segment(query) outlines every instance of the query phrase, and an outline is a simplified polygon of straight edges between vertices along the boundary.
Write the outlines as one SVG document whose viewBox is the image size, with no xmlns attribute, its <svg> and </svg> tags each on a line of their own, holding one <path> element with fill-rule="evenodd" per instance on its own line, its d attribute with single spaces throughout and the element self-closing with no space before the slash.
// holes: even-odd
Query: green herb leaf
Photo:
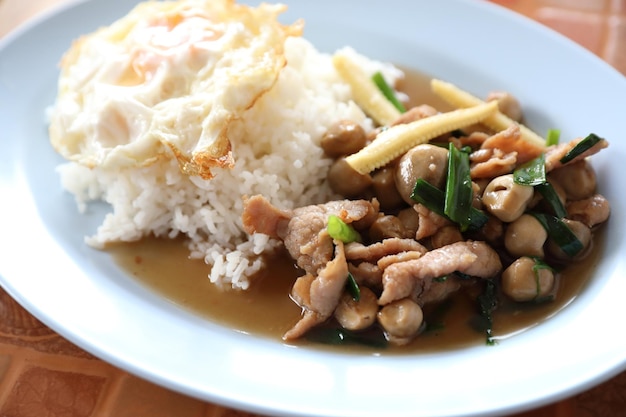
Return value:
<svg viewBox="0 0 626 417">
<path fill-rule="evenodd" d="M 517 168 L 514 172 L 514 182 L 521 185 L 533 186 L 541 194 L 552 209 L 555 215 L 559 218 L 563 218 L 567 216 L 566 210 L 552 185 L 547 181 L 545 167 L 545 153 Z"/>
<path fill-rule="evenodd" d="M 560 139 L 560 130 L 556 129 L 549 129 L 546 136 L 546 146 L 550 146 L 559 144 Z"/>
<path fill-rule="evenodd" d="M 534 186 L 542 184 L 546 182 L 545 161 L 545 154 L 542 153 L 541 155 L 522 165 L 514 171 L 514 182 L 521 185 Z"/>
<path fill-rule="evenodd" d="M 354 242 L 360 240 L 360 236 L 358 232 L 350 225 L 346 223 L 339 217 L 335 215 L 330 215 L 328 219 L 327 230 L 331 238 L 341 241 L 345 243 L 349 243 Z"/>
<path fill-rule="evenodd" d="M 559 246 L 564 253 L 571 257 L 573 257 L 583 249 L 583 245 L 580 241 L 567 225 L 560 218 L 543 213 L 529 213 L 532 215 L 539 221 L 547 232 L 549 237 Z"/>
<path fill-rule="evenodd" d="M 545 262 L 542 258 L 534 256 L 530 258 L 532 258 L 534 262 L 533 271 L 537 271 L 542 269 L 546 269 L 555 272 L 555 269 Z"/>
<path fill-rule="evenodd" d="M 406 112 L 406 109 L 402 103 L 398 100 L 394 91 L 387 83 L 384 78 L 381 72 L 376 72 L 372 77 L 373 81 L 385 97 L 393 104 L 396 109 L 402 113 Z"/>
<path fill-rule="evenodd" d="M 535 189 L 542 195 L 544 199 L 549 205 L 552 209 L 556 217 L 563 218 L 567 216 L 567 212 L 565 207 L 561 201 L 553 186 L 548 182 L 543 183 L 535 186 Z"/>
<path fill-rule="evenodd" d="M 421 178 L 417 180 L 411 195 L 411 199 L 422 204 L 430 210 L 440 215 L 445 216 L 444 210 L 445 200 L 445 193 L 425 180 Z"/>
<path fill-rule="evenodd" d="M 495 345 L 496 343 L 493 334 L 493 321 L 492 314 L 497 306 L 497 291 L 496 284 L 490 280 L 486 280 L 484 289 L 477 299 L 479 304 L 480 314 L 484 322 L 484 328 L 486 339 L 486 345 Z"/>
<path fill-rule="evenodd" d="M 305 338 L 310 341 L 317 343 L 336 345 L 347 345 L 354 344 L 367 346 L 375 348 L 386 348 L 388 343 L 382 332 L 368 332 L 358 333 L 349 331 L 340 327 L 335 327 L 319 326 L 313 328 L 306 333 Z"/>
<path fill-rule="evenodd" d="M 538 257 L 531 257 L 534 262 L 532 269 L 535 276 L 536 288 L 536 294 L 533 300 L 535 304 L 536 303 L 541 303 L 549 301 L 554 298 L 550 295 L 542 297 L 539 296 L 541 292 L 540 280 L 540 276 L 539 274 L 541 270 L 548 270 L 554 272 L 556 271 L 542 259 Z"/>
<path fill-rule="evenodd" d="M 593 133 L 590 133 L 587 137 L 580 141 L 577 145 L 564 155 L 560 160 L 561 163 L 564 164 L 572 160 L 581 155 L 603 139 Z"/>
<path fill-rule="evenodd" d="M 430 210 L 444 217 L 449 218 L 444 212 L 445 200 L 445 193 L 423 179 L 418 179 L 411 195 L 412 200 L 422 204 Z M 476 231 L 482 228 L 487 222 L 489 218 L 484 212 L 473 207 L 470 207 L 470 222 L 467 231 Z"/>
<path fill-rule="evenodd" d="M 348 273 L 348 276 L 346 284 L 348 290 L 352 297 L 354 301 L 359 301 L 360 299 L 360 289 L 354 277 L 351 273 Z"/>
<path fill-rule="evenodd" d="M 450 142 L 448 156 L 448 166 L 445 197 L 444 212 L 448 218 L 460 225 L 462 233 L 467 230 L 471 222 L 471 212 L 473 194 L 472 183 L 470 175 L 470 166 L 468 153 L 459 150 Z"/>
</svg>

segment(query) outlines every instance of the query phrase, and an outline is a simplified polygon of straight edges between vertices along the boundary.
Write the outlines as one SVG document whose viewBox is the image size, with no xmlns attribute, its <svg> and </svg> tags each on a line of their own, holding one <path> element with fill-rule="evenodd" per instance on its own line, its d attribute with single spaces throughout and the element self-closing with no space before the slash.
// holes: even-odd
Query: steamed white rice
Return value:
<svg viewBox="0 0 626 417">
<path fill-rule="evenodd" d="M 241 217 L 244 196 L 262 194 L 278 207 L 287 208 L 322 202 L 334 196 L 324 181 L 331 161 L 325 157 L 319 145 L 320 139 L 329 126 L 341 119 L 350 119 L 358 122 L 369 131 L 373 124 L 352 101 L 349 86 L 341 81 L 333 67 L 330 55 L 320 53 L 303 38 L 289 38 L 286 44 L 287 66 L 283 69 L 276 85 L 248 111 L 239 128 L 245 129 L 245 142 L 232 143 L 236 165 L 232 170 L 215 169 L 215 178 L 206 181 L 182 174 L 175 159 L 164 160 L 149 166 L 110 171 L 100 168 L 90 169 L 72 162 L 59 167 L 63 187 L 75 195 L 80 210 L 84 211 L 90 201 L 103 200 L 110 204 L 112 209 L 94 234 L 85 239 L 89 245 L 100 248 L 111 242 L 134 241 L 150 235 L 172 238 L 182 235 L 188 238 L 191 257 L 203 259 L 212 268 L 208 278 L 214 283 L 244 289 L 249 286 L 251 277 L 263 267 L 263 255 L 275 249 L 278 243 L 264 235 L 249 236 L 243 231 Z M 369 60 L 351 51 L 369 72 L 381 70 L 390 82 L 402 74 L 392 66 Z"/>
</svg>

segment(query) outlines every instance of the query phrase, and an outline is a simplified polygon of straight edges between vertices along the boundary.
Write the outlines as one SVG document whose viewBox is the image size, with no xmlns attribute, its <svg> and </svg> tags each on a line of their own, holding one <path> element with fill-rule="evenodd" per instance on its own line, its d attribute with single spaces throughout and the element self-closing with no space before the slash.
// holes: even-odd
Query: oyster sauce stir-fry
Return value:
<svg viewBox="0 0 626 417">
<path fill-rule="evenodd" d="M 494 343 L 490 316 L 504 298 L 520 303 L 550 303 L 559 284 L 560 270 L 586 257 L 595 229 L 609 218 L 609 202 L 597 192 L 595 174 L 587 158 L 607 146 L 607 141 L 594 134 L 559 143 L 558 131 L 551 131 L 546 141 L 521 124 L 523 111 L 515 98 L 506 93 L 491 93 L 485 102 L 444 81 L 432 80 L 432 90 L 458 110 L 443 113 L 427 104 L 405 109 L 391 88 L 376 74 L 372 83 L 340 56 L 335 56 L 335 65 L 351 84 L 359 105 L 380 125 L 375 131 L 368 134 L 357 124 L 346 119 L 330 129 L 321 141 L 325 153 L 336 160 L 328 172 L 328 184 L 344 199 L 283 211 L 258 194 L 247 198 L 242 221 L 248 233 L 264 233 L 280 240 L 303 273 L 293 285 L 291 297 L 304 311 L 299 321 L 283 335 L 285 340 L 297 340 L 332 319 L 340 326 L 338 338 L 357 337 L 368 329 L 380 333 L 389 344 L 401 345 L 409 343 L 428 327 L 429 319 L 423 307 L 441 302 L 456 291 L 467 291 L 475 297 L 476 307 L 484 318 L 487 343 Z"/>
</svg>

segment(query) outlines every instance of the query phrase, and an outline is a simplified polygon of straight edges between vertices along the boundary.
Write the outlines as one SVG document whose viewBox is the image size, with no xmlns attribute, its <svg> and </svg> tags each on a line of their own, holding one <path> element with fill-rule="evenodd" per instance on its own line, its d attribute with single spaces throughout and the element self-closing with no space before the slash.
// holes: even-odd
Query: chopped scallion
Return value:
<svg viewBox="0 0 626 417">
<path fill-rule="evenodd" d="M 318 326 L 308 331 L 305 336 L 307 340 L 318 343 L 334 345 L 348 345 L 353 344 L 368 346 L 374 348 L 385 348 L 389 345 L 382 332 L 352 332 L 339 327 L 334 327 Z"/>
<path fill-rule="evenodd" d="M 546 146 L 550 146 L 559 144 L 560 139 L 560 130 L 556 129 L 549 129 L 546 136 Z"/>
<path fill-rule="evenodd" d="M 490 280 L 486 280 L 485 287 L 482 293 L 478 296 L 478 300 L 481 318 L 482 318 L 483 322 L 486 339 L 486 344 L 491 346 L 496 344 L 493 334 L 493 321 L 492 314 L 497 306 L 497 291 L 496 284 Z"/>
<path fill-rule="evenodd" d="M 422 204 L 430 210 L 440 215 L 445 216 L 444 210 L 445 200 L 445 193 L 423 179 L 418 179 L 410 196 L 412 200 Z"/>
<path fill-rule="evenodd" d="M 398 99 L 394 91 L 388 84 L 385 80 L 381 72 L 376 72 L 372 77 L 373 81 L 382 93 L 392 104 L 396 109 L 402 113 L 406 112 L 406 108 Z"/>
<path fill-rule="evenodd" d="M 330 215 L 328 219 L 327 230 L 331 238 L 342 241 L 344 243 L 349 243 L 354 242 L 360 240 L 360 236 L 358 232 L 350 225 L 346 223 L 339 217 L 335 215 Z"/>
<path fill-rule="evenodd" d="M 567 216 L 566 210 L 552 185 L 547 181 L 545 167 L 545 154 L 543 154 L 517 168 L 514 172 L 514 182 L 522 185 L 533 186 L 543 197 L 552 209 L 555 215 L 559 218 L 563 218 Z"/>
<path fill-rule="evenodd" d="M 538 257 L 532 257 L 534 264 L 532 269 L 534 273 L 535 277 L 536 287 L 536 294 L 533 300 L 536 303 L 540 303 L 552 300 L 554 298 L 550 295 L 540 297 L 541 292 L 540 271 L 543 270 L 548 270 L 554 272 L 554 268 L 553 268 L 542 259 Z"/>
<path fill-rule="evenodd" d="M 549 271 L 555 272 L 554 268 L 552 267 L 548 264 L 542 258 L 534 256 L 532 258 L 534 262 L 533 271 L 537 272 L 538 271 L 544 269 L 551 270 Z"/>
<path fill-rule="evenodd" d="M 430 210 L 444 217 L 448 218 L 444 211 L 445 201 L 445 193 L 441 190 L 426 181 L 422 179 L 418 179 L 411 195 L 411 199 L 423 205 Z M 470 222 L 467 231 L 476 231 L 482 228 L 487 222 L 489 218 L 485 213 L 473 207 L 470 208 Z"/>
<path fill-rule="evenodd" d="M 571 257 L 573 257 L 583 249 L 583 245 L 580 241 L 567 225 L 560 219 L 554 216 L 543 213 L 530 213 L 538 220 L 547 232 L 549 237 L 559 246 L 564 253 Z"/>
<path fill-rule="evenodd" d="M 549 182 L 545 182 L 534 187 L 542 196 L 552 209 L 554 213 L 557 218 L 563 218 L 567 216 L 567 212 L 566 209 L 554 188 Z"/>
<path fill-rule="evenodd" d="M 351 273 L 348 273 L 348 276 L 346 284 L 348 290 L 354 301 L 359 301 L 360 299 L 360 289 L 354 277 Z"/>
<path fill-rule="evenodd" d="M 572 160 L 581 155 L 603 139 L 593 133 L 591 133 L 582 140 L 573 148 L 563 156 L 560 160 L 561 163 L 564 164 Z"/>
<path fill-rule="evenodd" d="M 472 182 L 470 175 L 470 171 L 469 154 L 456 148 L 453 143 L 450 142 L 448 156 L 448 166 L 445 197 L 444 212 L 448 218 L 460 225 L 462 233 L 467 230 L 471 222 L 471 213 L 473 194 Z"/>
<path fill-rule="evenodd" d="M 546 182 L 545 159 L 545 154 L 542 153 L 541 155 L 526 163 L 521 166 L 514 171 L 514 182 L 518 184 L 530 186 L 534 186 L 542 184 Z"/>
</svg>

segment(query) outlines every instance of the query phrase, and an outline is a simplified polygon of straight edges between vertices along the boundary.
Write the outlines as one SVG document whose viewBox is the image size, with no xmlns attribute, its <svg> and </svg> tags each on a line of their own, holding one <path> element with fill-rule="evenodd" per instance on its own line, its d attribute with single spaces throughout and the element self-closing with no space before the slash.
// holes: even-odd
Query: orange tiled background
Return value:
<svg viewBox="0 0 626 417">
<path fill-rule="evenodd" d="M 163 416 L 190 417 L 250 417 L 250 414 L 217 406 L 178 394 L 144 381 L 91 356 L 53 332 L 31 316 L 4 292 L 0 289 L 0 417 L 159 417 Z M 494 2 L 517 11 L 553 28 L 581 44 L 626 74 L 626 0 L 495 0 Z M 626 371 L 599 386 L 568 399 L 521 414 L 515 417 L 611 417 L 626 416 Z M 63 0 L 0 0 L 0 37 L 17 24 L 38 11 Z"/>
<path fill-rule="evenodd" d="M 626 75 L 626 0 L 494 0 L 493 2 L 514 10 L 552 28 L 570 38 L 602 58 Z"/>
</svg>

